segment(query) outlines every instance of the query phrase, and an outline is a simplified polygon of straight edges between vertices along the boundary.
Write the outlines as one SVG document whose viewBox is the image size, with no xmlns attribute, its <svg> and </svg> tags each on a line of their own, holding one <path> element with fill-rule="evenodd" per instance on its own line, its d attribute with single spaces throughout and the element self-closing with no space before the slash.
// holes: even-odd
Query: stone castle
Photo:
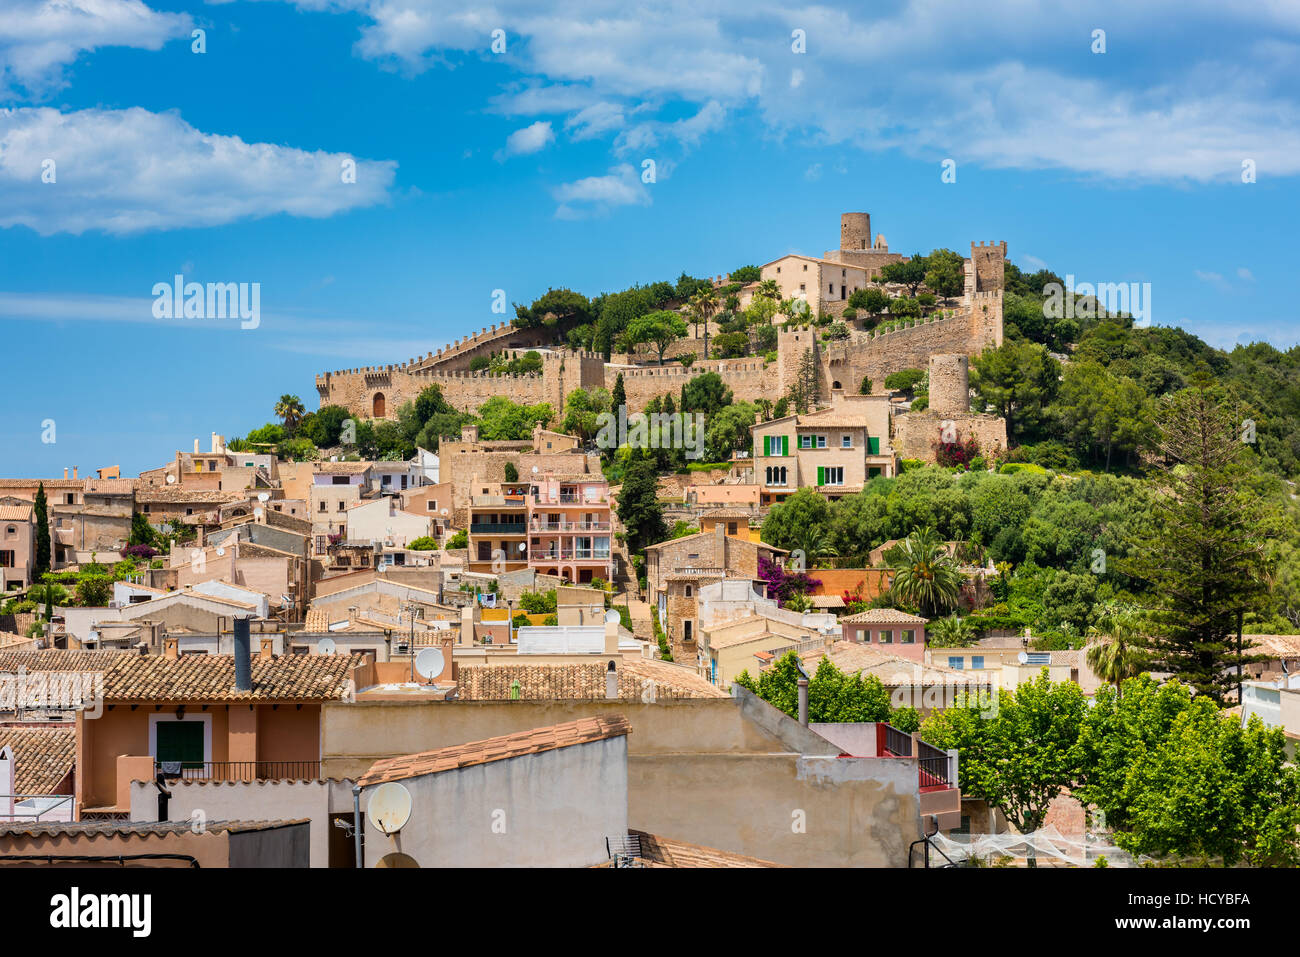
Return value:
<svg viewBox="0 0 1300 957">
<path fill-rule="evenodd" d="M 717 372 L 739 401 L 775 399 L 789 392 L 807 350 L 815 348 L 820 377 L 819 392 L 824 398 L 837 389 L 856 394 L 866 378 L 875 392 L 882 392 L 887 374 L 909 368 L 929 368 L 932 355 L 974 355 L 1002 343 L 1005 242 L 972 243 L 962 295 L 951 315 L 912 321 L 888 331 L 852 331 L 849 338 L 824 342 L 817 327 L 788 328 L 779 332 L 776 362 L 757 357 L 734 359 L 698 359 L 688 368 L 676 362 L 662 366 L 631 360 L 606 362 L 601 355 L 548 345 L 554 333 L 542 328 L 518 329 L 504 322 L 402 363 L 325 372 L 315 377 L 321 405 L 341 405 L 360 418 L 395 418 L 399 407 L 430 385 L 439 385 L 445 398 L 458 409 L 473 411 L 494 395 L 504 395 L 518 403 L 549 403 L 558 413 L 569 393 L 578 388 L 611 388 L 622 373 L 630 412 L 667 393 L 678 394 L 683 384 L 704 372 Z M 867 213 L 845 213 L 841 220 L 841 249 L 826 252 L 825 263 L 848 263 L 874 270 L 904 257 L 888 251 L 882 236 L 870 245 L 870 219 Z M 543 367 L 541 373 L 510 376 L 468 371 L 473 358 L 499 353 L 518 356 L 531 348 L 540 351 Z M 685 340 L 667 354 L 693 351 L 693 341 Z"/>
</svg>

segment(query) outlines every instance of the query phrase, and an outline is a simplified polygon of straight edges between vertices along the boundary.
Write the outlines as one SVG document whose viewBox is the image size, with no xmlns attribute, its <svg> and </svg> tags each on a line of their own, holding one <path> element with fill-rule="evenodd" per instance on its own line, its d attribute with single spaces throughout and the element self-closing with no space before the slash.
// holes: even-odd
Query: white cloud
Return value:
<svg viewBox="0 0 1300 957">
<path fill-rule="evenodd" d="M 804 178 L 809 181 L 816 181 L 821 179 L 823 168 L 821 163 L 814 163 L 805 170 Z"/>
<path fill-rule="evenodd" d="M 609 170 L 607 175 L 588 177 L 556 187 L 552 192 L 559 205 L 556 212 L 557 217 L 570 219 L 607 214 L 614 208 L 631 205 L 648 206 L 651 202 L 648 190 L 641 181 L 640 174 L 630 164 L 621 164 Z"/>
<path fill-rule="evenodd" d="M 582 140 L 592 138 L 608 132 L 620 129 L 626 124 L 623 107 L 618 103 L 602 101 L 584 108 L 564 122 L 566 128 L 574 140 Z"/>
<path fill-rule="evenodd" d="M 63 83 L 63 70 L 83 53 L 111 45 L 157 50 L 168 40 L 188 35 L 193 23 L 189 15 L 154 11 L 139 0 L 5 0 L 0 6 L 0 90 L 19 86 L 36 93 L 45 93 Z"/>
<path fill-rule="evenodd" d="M 0 228 L 25 225 L 43 235 L 99 230 L 112 234 L 130 234 L 148 230 L 211 226 L 283 213 L 317 219 L 386 201 L 395 176 L 396 162 L 355 159 L 355 182 L 344 182 L 344 164 L 354 160 L 349 155 L 305 150 L 265 143 L 248 143 L 235 136 L 202 133 L 173 112 L 153 113 L 140 108 L 121 110 L 85 110 L 64 114 L 48 107 L 0 111 Z M 53 161 L 54 183 L 41 180 L 48 161 Z"/>
<path fill-rule="evenodd" d="M 539 152 L 555 140 L 555 134 L 550 122 L 540 120 L 528 126 L 515 131 L 507 139 L 505 147 L 498 155 L 498 159 L 518 155 L 524 155 Z"/>
<path fill-rule="evenodd" d="M 1236 271 L 1238 278 L 1246 281 L 1253 282 L 1255 278 L 1251 270 L 1246 267 L 1239 267 Z"/>
<path fill-rule="evenodd" d="M 740 109 L 756 108 L 773 133 L 871 150 L 896 149 L 925 159 L 947 156 L 992 167 L 1061 170 L 1123 182 L 1236 180 L 1244 158 L 1255 159 L 1262 176 L 1300 174 L 1300 99 L 1293 66 L 1300 35 L 1300 6 L 1279 2 L 1227 7 L 1215 0 L 1102 0 L 1074 9 L 1009 0 L 907 0 L 870 12 L 765 0 L 664 0 L 652 15 L 617 0 L 558 0 L 542 9 L 530 0 L 501 0 L 470 13 L 453 0 L 288 0 L 305 9 L 353 11 L 361 16 L 360 54 L 415 70 L 467 55 L 487 58 L 490 31 L 503 25 L 511 38 L 505 61 L 528 80 L 494 100 L 493 108 L 514 115 L 565 114 L 567 124 L 598 102 L 651 111 L 634 127 L 573 122 L 579 136 L 618 131 L 615 146 L 623 152 L 662 146 L 670 135 L 698 136 L 718 125 L 668 123 L 659 114 L 667 108 L 716 106 L 720 119 Z M 811 54 L 795 58 L 782 39 L 796 26 L 807 32 Z M 1105 23 L 1112 50 L 1101 57 L 1088 54 L 1091 29 Z M 1119 39 L 1141 37 L 1140 65 L 1120 57 Z M 1215 44 L 1188 48 L 1189 35 L 1215 36 Z"/>
<path fill-rule="evenodd" d="M 1034 271 L 1044 270 L 1048 268 L 1047 263 L 1040 258 L 1029 254 L 1025 254 L 1018 257 L 1019 261 L 1026 267 Z"/>
</svg>

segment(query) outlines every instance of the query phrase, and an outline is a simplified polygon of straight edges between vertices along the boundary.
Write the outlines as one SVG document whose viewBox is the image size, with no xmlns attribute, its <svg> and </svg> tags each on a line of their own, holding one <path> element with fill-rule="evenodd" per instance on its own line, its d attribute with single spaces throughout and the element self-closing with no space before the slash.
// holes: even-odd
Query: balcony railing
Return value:
<svg viewBox="0 0 1300 957">
<path fill-rule="evenodd" d="M 567 560 L 593 560 L 608 561 L 611 556 L 610 552 L 591 549 L 558 549 L 553 551 L 543 551 L 530 554 L 530 561 L 537 562 Z"/>
<path fill-rule="evenodd" d="M 155 773 L 162 773 L 168 776 L 178 776 L 184 780 L 233 782 L 244 781 L 289 780 L 315 780 L 319 778 L 321 765 L 320 761 L 243 761 L 239 762 L 155 762 Z"/>
<path fill-rule="evenodd" d="M 919 787 L 923 789 L 955 787 L 950 770 L 951 764 L 949 753 L 916 738 L 919 775 Z M 913 736 L 885 723 L 877 723 L 877 750 L 880 757 L 913 757 Z"/>
<path fill-rule="evenodd" d="M 527 533 L 528 529 L 524 523 L 471 523 L 470 528 L 471 534 L 512 534 L 523 535 Z"/>
<path fill-rule="evenodd" d="M 610 531 L 611 523 L 607 521 L 561 522 L 535 522 L 530 525 L 529 530 L 537 533 L 552 532 L 604 531 Z"/>
<path fill-rule="evenodd" d="M 952 785 L 949 771 L 950 765 L 949 754 L 923 741 L 919 741 L 919 747 L 920 787 L 924 789 L 928 787 L 948 787 Z"/>
<path fill-rule="evenodd" d="M 912 739 L 911 735 L 901 731 L 888 724 L 884 724 L 885 736 L 885 748 L 892 755 L 902 757 L 912 757 Z"/>
</svg>

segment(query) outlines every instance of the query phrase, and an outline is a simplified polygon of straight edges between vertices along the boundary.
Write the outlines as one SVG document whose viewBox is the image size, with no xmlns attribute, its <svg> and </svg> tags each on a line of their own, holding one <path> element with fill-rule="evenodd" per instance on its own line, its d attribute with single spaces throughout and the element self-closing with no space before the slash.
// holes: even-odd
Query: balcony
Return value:
<svg viewBox="0 0 1300 957">
<path fill-rule="evenodd" d="M 488 534 L 499 534 L 525 536 L 529 530 L 524 523 L 479 523 L 471 522 L 470 533 L 475 535 Z"/>
<path fill-rule="evenodd" d="M 607 521 L 580 521 L 568 522 L 564 521 L 554 522 L 533 522 L 529 527 L 529 531 L 533 533 L 545 533 L 550 532 L 557 533 L 564 532 L 611 531 L 611 523 Z"/>
<path fill-rule="evenodd" d="M 228 782 L 284 780 L 319 780 L 321 765 L 319 761 L 244 761 L 240 762 L 155 762 L 155 774 L 179 770 L 179 777 L 184 780 Z"/>
<path fill-rule="evenodd" d="M 607 550 L 585 549 L 557 549 L 552 551 L 530 553 L 530 559 L 532 563 L 557 561 L 580 560 L 589 560 L 608 561 L 612 554 Z"/>
<path fill-rule="evenodd" d="M 922 791 L 955 787 L 955 783 L 952 779 L 951 758 L 946 752 L 918 739 L 916 741 L 919 772 L 919 784 Z M 877 726 L 877 753 L 883 757 L 913 757 L 913 736 L 881 721 Z"/>
</svg>

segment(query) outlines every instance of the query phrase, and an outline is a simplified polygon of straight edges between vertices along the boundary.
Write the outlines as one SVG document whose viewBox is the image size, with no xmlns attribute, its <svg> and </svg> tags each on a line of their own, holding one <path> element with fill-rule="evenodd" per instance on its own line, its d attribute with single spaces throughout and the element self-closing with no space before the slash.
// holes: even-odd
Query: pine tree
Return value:
<svg viewBox="0 0 1300 957">
<path fill-rule="evenodd" d="M 51 569 L 51 541 L 46 494 L 42 482 L 38 486 L 33 505 L 33 519 L 36 525 L 35 544 L 32 579 L 39 582 Z"/>
<path fill-rule="evenodd" d="M 626 409 L 626 393 L 623 373 L 619 372 L 616 378 L 611 397 L 611 412 L 616 423 L 619 419 L 620 409 Z M 617 443 L 613 443 L 610 447 L 602 450 L 602 460 L 607 465 L 613 462 L 615 452 L 617 448 Z"/>
<path fill-rule="evenodd" d="M 1122 563 L 1131 574 L 1148 582 L 1158 603 L 1153 613 L 1152 654 L 1156 666 L 1222 703 L 1237 680 L 1236 668 L 1261 658 L 1236 653 L 1238 619 L 1267 591 L 1265 548 L 1273 524 L 1254 485 L 1255 468 L 1242 432 L 1250 433 L 1240 407 L 1205 374 L 1191 387 L 1167 398 L 1157 418 L 1161 431 L 1156 445 L 1166 460 L 1156 480 L 1160 493 L 1153 500 L 1150 530 L 1129 561 Z"/>
<path fill-rule="evenodd" d="M 653 459 L 643 451 L 630 461 L 618 498 L 618 518 L 625 528 L 629 554 L 641 552 L 645 546 L 663 540 L 667 532 L 657 494 L 658 488 L 657 475 Z"/>
</svg>

